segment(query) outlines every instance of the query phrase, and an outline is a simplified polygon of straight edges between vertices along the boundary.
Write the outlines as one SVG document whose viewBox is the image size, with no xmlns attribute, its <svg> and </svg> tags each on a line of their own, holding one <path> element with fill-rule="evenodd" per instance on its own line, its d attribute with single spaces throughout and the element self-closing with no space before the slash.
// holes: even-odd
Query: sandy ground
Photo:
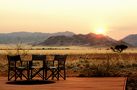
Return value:
<svg viewBox="0 0 137 90">
<path fill-rule="evenodd" d="M 58 80 L 52 81 L 35 81 L 37 80 L 30 82 L 32 81 L 28 82 L 24 81 L 18 82 L 14 83 L 16 82 L 9 82 L 7 81 L 7 77 L 0 77 L 0 90 L 125 90 L 125 86 L 126 78 L 122 77 L 113 77 L 97 78 L 82 78 L 72 77 L 68 77 L 67 80 L 62 80 L 56 81 Z"/>
</svg>

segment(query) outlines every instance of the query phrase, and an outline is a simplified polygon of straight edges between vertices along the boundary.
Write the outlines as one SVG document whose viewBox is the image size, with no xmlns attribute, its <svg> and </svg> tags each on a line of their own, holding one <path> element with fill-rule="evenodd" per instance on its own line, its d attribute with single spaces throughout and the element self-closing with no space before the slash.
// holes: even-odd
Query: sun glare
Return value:
<svg viewBox="0 0 137 90">
<path fill-rule="evenodd" d="M 95 31 L 96 34 L 106 34 L 106 30 L 103 28 L 97 28 Z"/>
</svg>

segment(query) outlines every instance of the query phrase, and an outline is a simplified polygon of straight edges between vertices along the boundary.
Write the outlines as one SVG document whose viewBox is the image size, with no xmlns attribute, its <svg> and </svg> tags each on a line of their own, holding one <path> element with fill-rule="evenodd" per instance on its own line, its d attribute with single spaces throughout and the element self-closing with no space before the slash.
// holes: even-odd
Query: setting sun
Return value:
<svg viewBox="0 0 137 90">
<path fill-rule="evenodd" d="M 94 32 L 97 34 L 106 34 L 106 30 L 103 28 L 97 28 Z"/>
</svg>

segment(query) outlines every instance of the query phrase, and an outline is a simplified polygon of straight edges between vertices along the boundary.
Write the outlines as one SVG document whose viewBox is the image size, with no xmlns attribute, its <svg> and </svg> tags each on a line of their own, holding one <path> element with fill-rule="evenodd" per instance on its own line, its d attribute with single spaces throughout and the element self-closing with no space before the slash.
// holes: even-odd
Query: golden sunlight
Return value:
<svg viewBox="0 0 137 90">
<path fill-rule="evenodd" d="M 94 32 L 97 34 L 106 34 L 106 30 L 103 28 L 97 28 Z"/>
</svg>

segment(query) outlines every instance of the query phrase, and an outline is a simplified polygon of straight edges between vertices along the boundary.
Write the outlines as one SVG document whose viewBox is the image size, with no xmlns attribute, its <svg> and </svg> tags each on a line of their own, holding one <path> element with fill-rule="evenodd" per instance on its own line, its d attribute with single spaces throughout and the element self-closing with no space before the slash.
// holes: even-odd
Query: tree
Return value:
<svg viewBox="0 0 137 90">
<path fill-rule="evenodd" d="M 121 53 L 122 51 L 127 49 L 129 47 L 126 45 L 120 44 L 122 45 L 117 45 L 113 47 L 110 48 L 115 52 L 117 52 Z"/>
</svg>

